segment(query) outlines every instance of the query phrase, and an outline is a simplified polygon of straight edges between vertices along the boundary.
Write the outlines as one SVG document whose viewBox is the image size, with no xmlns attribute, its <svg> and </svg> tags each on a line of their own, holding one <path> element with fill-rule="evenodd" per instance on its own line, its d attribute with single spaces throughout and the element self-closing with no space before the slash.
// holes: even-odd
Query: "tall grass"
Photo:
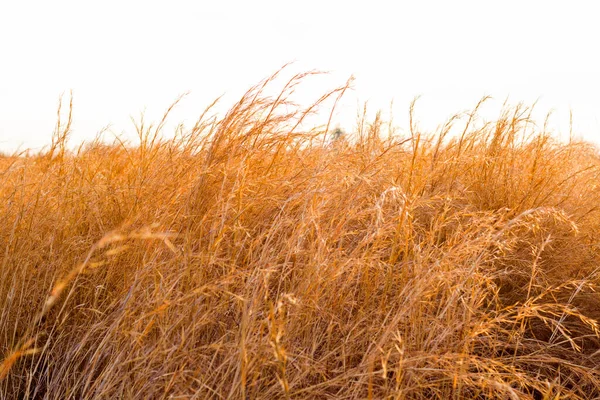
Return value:
<svg viewBox="0 0 600 400">
<path fill-rule="evenodd" d="M 166 141 L 160 134 L 167 116 L 156 126 L 138 123 L 139 145 L 89 143 L 72 152 L 67 147 L 71 117 L 58 123 L 51 148 L 43 153 L 0 158 L 0 398 L 80 399 L 243 398 L 367 398 L 422 399 L 477 398 L 584 399 L 600 397 L 599 283 L 600 161 L 596 148 L 582 142 L 560 143 L 531 121 L 528 107 L 507 107 L 494 123 L 474 125 L 477 112 L 453 118 L 434 133 L 423 133 L 411 122 L 407 136 L 385 135 L 382 118 L 360 122 L 355 135 L 331 141 L 329 128 L 306 130 L 302 120 L 319 110 L 342 95 L 347 86 L 332 90 L 307 109 L 294 105 L 289 96 L 310 74 L 292 76 L 277 98 L 266 94 L 274 77 L 253 88 L 222 118 L 212 117 L 210 107 L 194 127 Z M 448 134 L 461 120 L 465 129 Z"/>
</svg>

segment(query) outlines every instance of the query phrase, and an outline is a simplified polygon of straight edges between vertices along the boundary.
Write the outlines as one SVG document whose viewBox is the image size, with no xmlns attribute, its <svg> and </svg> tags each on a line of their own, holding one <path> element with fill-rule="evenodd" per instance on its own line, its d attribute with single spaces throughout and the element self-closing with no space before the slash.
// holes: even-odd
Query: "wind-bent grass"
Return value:
<svg viewBox="0 0 600 400">
<path fill-rule="evenodd" d="M 343 94 L 345 86 L 321 98 L 314 107 L 299 109 L 288 100 L 291 92 L 306 76 L 293 76 L 277 99 L 263 93 L 270 80 L 250 90 L 221 120 L 203 116 L 192 130 L 165 141 L 159 137 L 164 120 L 154 128 L 139 124 L 140 146 L 88 144 L 72 154 L 65 149 L 70 123 L 58 124 L 51 149 L 41 154 L 0 159 L 0 399 L 175 398 L 401 398 L 417 399 L 480 398 L 583 399 L 600 397 L 600 343 L 596 321 L 599 317 L 600 160 L 596 148 L 581 142 L 559 143 L 532 125 L 525 107 L 508 108 L 495 123 L 475 127 L 470 120 L 462 135 L 447 135 L 456 118 L 431 135 L 418 132 L 411 122 L 410 136 L 384 138 L 382 120 L 360 124 L 357 136 L 328 143 L 325 131 L 302 131 L 302 120 L 325 101 Z"/>
</svg>

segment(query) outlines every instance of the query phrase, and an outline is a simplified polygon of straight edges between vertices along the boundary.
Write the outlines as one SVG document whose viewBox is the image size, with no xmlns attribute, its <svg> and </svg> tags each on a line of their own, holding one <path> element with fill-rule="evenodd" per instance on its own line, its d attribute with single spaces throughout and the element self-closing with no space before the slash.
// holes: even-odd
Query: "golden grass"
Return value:
<svg viewBox="0 0 600 400">
<path fill-rule="evenodd" d="M 494 123 L 475 125 L 476 112 L 452 119 L 437 132 L 425 134 L 413 126 L 405 137 L 383 135 L 382 119 L 360 123 L 355 136 L 330 142 L 328 129 L 304 131 L 302 120 L 329 100 L 335 101 L 347 87 L 332 91 L 305 110 L 291 103 L 290 94 L 309 74 L 295 75 L 276 98 L 264 94 L 272 78 L 251 89 L 223 118 L 215 120 L 208 111 L 193 128 L 165 141 L 159 136 L 165 120 L 154 126 L 138 125 L 140 145 L 90 143 L 71 153 L 66 148 L 71 118 L 58 124 L 51 148 L 41 154 L 0 158 L 0 398 L 86 399 L 235 398 L 449 399 L 470 398 L 588 399 L 600 396 L 599 280 L 600 196 L 600 160 L 596 148 L 583 142 L 560 143 L 530 121 L 528 107 L 507 108 Z M 447 134 L 458 121 L 469 122 L 457 135 Z"/>
</svg>

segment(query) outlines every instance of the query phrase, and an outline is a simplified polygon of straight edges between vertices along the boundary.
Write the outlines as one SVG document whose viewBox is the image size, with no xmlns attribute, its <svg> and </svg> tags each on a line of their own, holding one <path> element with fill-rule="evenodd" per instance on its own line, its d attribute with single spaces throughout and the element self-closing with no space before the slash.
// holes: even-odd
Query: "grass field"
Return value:
<svg viewBox="0 0 600 400">
<path fill-rule="evenodd" d="M 477 109 L 452 119 L 435 132 L 420 132 L 412 123 L 404 135 L 388 135 L 383 120 L 359 121 L 355 133 L 332 140 L 331 127 L 306 131 L 302 119 L 316 111 L 328 119 L 330 105 L 345 91 L 342 86 L 317 101 L 321 107 L 298 108 L 288 100 L 292 90 L 310 76 L 293 76 L 278 97 L 264 95 L 269 79 L 249 91 L 223 118 L 212 118 L 210 109 L 192 129 L 181 131 L 172 139 L 161 139 L 162 122 L 152 126 L 138 124 L 139 145 L 90 143 L 69 151 L 69 120 L 59 123 L 50 148 L 39 154 L 0 157 L 0 399 L 34 398 L 39 399 L 435 399 L 588 399 L 600 397 L 600 334 L 596 320 L 600 317 L 600 156 L 596 147 L 580 141 L 559 142 L 530 120 L 530 107 L 507 107 L 493 123 L 476 122 Z"/>
</svg>

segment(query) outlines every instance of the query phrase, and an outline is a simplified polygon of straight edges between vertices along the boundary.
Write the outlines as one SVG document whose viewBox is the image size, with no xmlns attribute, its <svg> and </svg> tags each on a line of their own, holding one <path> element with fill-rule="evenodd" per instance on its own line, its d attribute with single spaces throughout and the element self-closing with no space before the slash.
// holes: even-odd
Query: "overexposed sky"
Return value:
<svg viewBox="0 0 600 400">
<path fill-rule="evenodd" d="M 416 113 L 422 127 L 432 130 L 451 114 L 471 107 L 486 93 L 497 99 L 489 105 L 490 118 L 508 96 L 511 103 L 538 101 L 540 118 L 553 108 L 556 130 L 567 131 L 569 110 L 573 109 L 576 133 L 600 144 L 600 58 L 597 45 L 600 35 L 597 7 L 593 1 L 352 1 L 271 1 L 168 1 L 106 0 L 101 2 L 56 0 L 50 1 L 0 1 L 0 151 L 47 146 L 56 120 L 56 107 L 59 94 L 73 90 L 75 101 L 73 142 L 92 138 L 109 123 L 113 131 L 133 138 L 134 130 L 129 116 L 137 117 L 145 109 L 147 120 L 158 120 L 167 106 L 181 93 L 191 92 L 172 116 L 172 122 L 193 121 L 206 105 L 219 95 L 226 94 L 223 106 L 232 104 L 246 89 L 290 61 L 295 61 L 291 71 L 317 69 L 333 71 L 329 77 L 306 84 L 314 96 L 345 82 L 352 73 L 356 78 L 353 92 L 347 96 L 336 121 L 351 131 L 358 101 L 369 100 L 371 109 L 387 109 L 394 98 L 394 121 L 405 128 L 409 101 L 421 94 Z"/>
</svg>

